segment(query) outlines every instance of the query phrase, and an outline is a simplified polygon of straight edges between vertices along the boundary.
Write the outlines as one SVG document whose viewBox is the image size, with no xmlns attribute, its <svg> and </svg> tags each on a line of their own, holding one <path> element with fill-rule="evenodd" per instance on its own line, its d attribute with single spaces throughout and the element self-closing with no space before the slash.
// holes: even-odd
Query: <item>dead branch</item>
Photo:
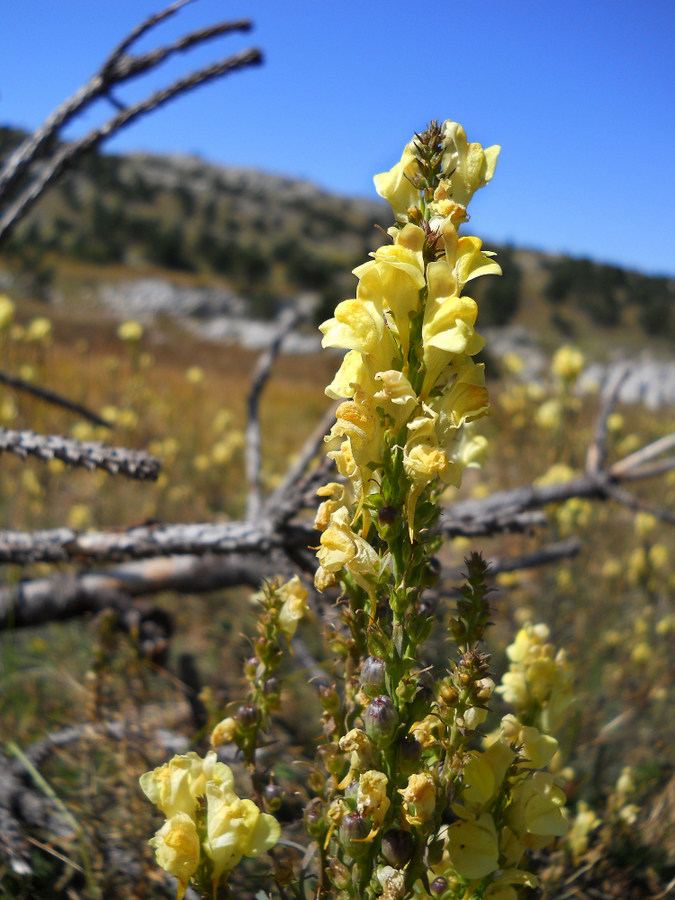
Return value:
<svg viewBox="0 0 675 900">
<path fill-rule="evenodd" d="M 285 338 L 302 321 L 302 313 L 298 308 L 291 306 L 282 312 L 278 319 L 276 333 L 268 348 L 259 357 L 252 377 L 247 403 L 246 450 L 245 456 L 248 485 L 247 503 L 245 517 L 246 521 L 255 521 L 262 511 L 263 501 L 260 479 L 261 473 L 261 433 L 259 415 L 259 403 L 262 392 L 269 378 L 270 373 Z"/>
<path fill-rule="evenodd" d="M 0 452 L 11 452 L 24 459 L 29 455 L 45 460 L 58 459 L 69 465 L 82 467 L 90 470 L 101 469 L 113 475 L 120 474 L 140 480 L 157 480 L 161 461 L 141 450 L 132 450 L 121 447 L 108 447 L 98 442 L 82 442 L 59 435 L 43 435 L 27 430 L 18 431 L 0 428 Z"/>
<path fill-rule="evenodd" d="M 79 533 L 68 527 L 32 533 L 13 531 L 0 532 L 0 562 L 26 563 L 41 561 L 111 561 L 183 554 L 267 553 L 278 548 L 291 555 L 298 548 L 317 543 L 318 536 L 308 522 L 295 522 L 281 526 L 263 517 L 259 522 L 230 522 L 139 526 L 125 531 Z M 446 536 L 486 536 L 505 532 L 526 530 L 546 520 L 535 512 L 551 504 L 563 502 L 574 497 L 603 500 L 610 498 L 634 506 L 615 490 L 620 479 L 603 471 L 584 473 L 561 483 L 550 485 L 529 485 L 507 491 L 496 492 L 486 498 L 466 500 L 449 506 L 440 527 Z M 673 516 L 663 510 L 662 520 L 671 521 Z"/>
<path fill-rule="evenodd" d="M 76 413 L 94 424 L 108 428 L 112 427 L 110 423 L 82 405 L 70 400 L 55 392 L 28 382 L 21 378 L 0 372 L 0 382 L 20 391 L 30 394 L 52 404 Z"/>
<path fill-rule="evenodd" d="M 18 583 L 0 588 L 0 629 L 38 626 L 46 621 L 63 620 L 111 608 L 121 613 L 128 611 L 136 598 L 166 591 L 189 593 L 199 593 L 245 585 L 257 590 L 262 578 L 273 576 L 276 572 L 275 561 L 255 554 L 245 555 L 235 553 L 225 556 L 188 556 L 160 558 L 139 562 L 130 562 L 98 572 L 87 572 L 71 575 L 63 574 Z"/>
<path fill-rule="evenodd" d="M 128 53 L 129 48 L 144 34 L 185 5 L 185 0 L 180 0 L 159 13 L 149 17 L 137 26 L 113 51 L 96 74 L 50 115 L 41 127 L 10 155 L 0 170 L 0 207 L 6 208 L 0 219 L 0 245 L 8 238 L 12 231 L 50 184 L 85 154 L 139 117 L 161 106 L 173 98 L 238 69 L 262 62 L 262 53 L 256 48 L 250 48 L 195 71 L 128 107 L 113 102 L 119 111 L 106 122 L 75 142 L 59 146 L 56 140 L 64 127 L 102 97 L 112 98 L 113 89 L 123 83 L 155 68 L 169 57 L 233 31 L 247 31 L 252 27 L 249 20 L 219 23 L 187 34 L 176 41 L 147 53 L 135 56 Z M 50 158 L 38 168 L 34 165 L 46 156 Z M 27 177 L 30 182 L 22 188 L 22 180 Z M 55 144 L 57 148 L 49 155 Z"/>
<path fill-rule="evenodd" d="M 605 388 L 604 399 L 597 417 L 593 439 L 588 449 L 586 457 L 586 471 L 599 472 L 605 464 L 608 450 L 607 446 L 608 436 L 608 418 L 618 399 L 620 388 L 630 373 L 631 369 L 630 363 L 616 368 L 610 378 Z"/>
</svg>

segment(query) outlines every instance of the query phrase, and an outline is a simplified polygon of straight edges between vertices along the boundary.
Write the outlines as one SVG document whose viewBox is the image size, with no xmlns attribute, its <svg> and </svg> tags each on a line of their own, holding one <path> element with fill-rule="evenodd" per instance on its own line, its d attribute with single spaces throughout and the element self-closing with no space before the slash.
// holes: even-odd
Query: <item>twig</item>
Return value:
<svg viewBox="0 0 675 900">
<path fill-rule="evenodd" d="M 639 466 L 674 448 L 675 448 L 675 432 L 656 440 L 642 448 L 634 452 L 615 463 L 610 466 L 608 472 L 611 478 L 616 479 L 621 479 L 627 477 Z"/>
<path fill-rule="evenodd" d="M 606 386 L 604 399 L 597 417 L 594 436 L 592 441 L 588 448 L 586 459 L 586 472 L 599 472 L 605 464 L 607 453 L 608 427 L 608 418 L 618 399 L 621 386 L 631 371 L 631 365 L 627 363 L 614 369 Z"/>
<path fill-rule="evenodd" d="M 121 111 L 107 122 L 79 140 L 64 146 L 44 167 L 42 171 L 0 218 L 0 245 L 51 183 L 59 177 L 65 169 L 97 146 L 104 140 L 117 132 L 137 118 L 157 108 L 176 96 L 223 75 L 241 68 L 262 62 L 262 54 L 256 49 L 249 49 L 220 62 L 194 72 L 130 107 Z M 0 192 L 0 202 L 4 196 Z"/>
<path fill-rule="evenodd" d="M 246 451 L 245 457 L 248 486 L 247 503 L 245 517 L 246 521 L 251 522 L 257 520 L 262 510 L 263 502 L 260 479 L 261 473 L 261 434 L 259 416 L 259 402 L 263 389 L 269 378 L 272 366 L 278 355 L 284 339 L 297 325 L 302 317 L 300 310 L 292 306 L 282 312 L 278 320 L 276 333 L 268 348 L 259 357 L 253 375 L 247 401 Z"/>
<path fill-rule="evenodd" d="M 50 403 L 72 411 L 95 424 L 107 428 L 112 428 L 111 423 L 102 418 L 82 405 L 70 400 L 55 392 L 32 384 L 19 377 L 0 372 L 0 382 L 8 385 L 20 391 L 31 394 Z"/>
<path fill-rule="evenodd" d="M 11 452 L 25 459 L 29 455 L 45 460 L 58 459 L 69 465 L 83 467 L 89 470 L 102 469 L 111 474 L 121 474 L 131 478 L 142 480 L 157 480 L 161 461 L 143 451 L 117 447 L 107 447 L 97 442 L 82 442 L 59 435 L 43 435 L 27 430 L 17 431 L 0 428 L 0 452 Z"/>
</svg>

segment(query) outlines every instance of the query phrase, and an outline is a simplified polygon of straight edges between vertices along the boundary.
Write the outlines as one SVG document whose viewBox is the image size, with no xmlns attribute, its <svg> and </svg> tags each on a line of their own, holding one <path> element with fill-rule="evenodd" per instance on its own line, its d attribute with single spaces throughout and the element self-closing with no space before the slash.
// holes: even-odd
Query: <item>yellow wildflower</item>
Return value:
<svg viewBox="0 0 675 900">
<path fill-rule="evenodd" d="M 308 592 L 296 574 L 286 583 L 279 588 L 279 593 L 283 600 L 278 619 L 279 628 L 289 640 L 294 636 L 300 619 L 308 612 L 307 600 Z"/>
<path fill-rule="evenodd" d="M 211 781 L 206 783 L 207 817 L 207 835 L 204 841 L 204 849 L 213 862 L 213 872 L 214 886 L 218 883 L 224 872 L 229 871 L 241 860 L 242 856 L 256 857 L 270 849 L 276 844 L 281 834 L 279 824 L 273 816 L 261 813 L 257 806 L 250 800 L 238 798 L 227 786 L 220 786 Z"/>
<path fill-rule="evenodd" d="M 419 167 L 416 157 L 414 144 L 412 140 L 404 149 L 401 160 L 388 171 L 374 176 L 374 182 L 377 193 L 389 203 L 397 219 L 406 221 L 409 208 L 417 206 L 421 192 L 414 184 L 415 177 L 419 175 Z"/>
<path fill-rule="evenodd" d="M 213 747 L 218 747 L 222 745 L 233 741 L 237 731 L 237 721 L 232 717 L 226 717 L 217 724 L 212 731 L 211 735 L 210 742 Z"/>
<path fill-rule="evenodd" d="M 449 827 L 447 833 L 448 849 L 452 865 L 459 875 L 467 879 L 481 879 L 498 869 L 499 849 L 496 828 L 491 815 L 485 811 L 474 820 L 460 820 Z"/>
<path fill-rule="evenodd" d="M 360 815 L 371 818 L 375 829 L 379 828 L 382 824 L 390 805 L 390 801 L 387 794 L 388 777 L 383 773 L 376 770 L 370 770 L 360 774 L 357 795 L 357 809 Z"/>
<path fill-rule="evenodd" d="M 403 796 L 405 818 L 409 824 L 419 826 L 424 824 L 433 816 L 436 805 L 436 785 L 432 775 L 427 772 L 415 773 L 409 776 L 406 788 L 398 791 Z"/>
<path fill-rule="evenodd" d="M 118 326 L 117 333 L 118 338 L 123 341 L 132 343 L 140 340 L 143 334 L 143 326 L 138 322 L 134 320 L 129 320 L 122 323 Z"/>
<path fill-rule="evenodd" d="M 177 894 L 177 900 L 181 900 L 184 894 L 191 877 L 198 867 L 200 860 L 200 842 L 195 823 L 191 817 L 185 812 L 177 812 L 166 821 L 149 842 L 154 847 L 158 865 L 177 878 L 179 882 Z"/>
</svg>

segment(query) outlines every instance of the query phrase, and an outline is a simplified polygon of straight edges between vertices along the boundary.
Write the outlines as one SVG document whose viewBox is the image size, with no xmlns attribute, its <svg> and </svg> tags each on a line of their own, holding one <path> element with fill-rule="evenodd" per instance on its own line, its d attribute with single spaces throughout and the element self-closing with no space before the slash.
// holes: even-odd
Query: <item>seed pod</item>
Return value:
<svg viewBox="0 0 675 900">
<path fill-rule="evenodd" d="M 398 714 L 390 698 L 385 695 L 379 695 L 370 702 L 364 713 L 364 719 L 365 731 L 374 743 L 380 748 L 386 746 L 391 742 L 399 723 Z"/>
<path fill-rule="evenodd" d="M 410 832 L 398 828 L 394 828 L 387 831 L 383 836 L 381 846 L 381 852 L 387 862 L 391 865 L 397 868 L 401 868 L 407 864 L 412 857 L 414 850 L 414 841 Z"/>
</svg>

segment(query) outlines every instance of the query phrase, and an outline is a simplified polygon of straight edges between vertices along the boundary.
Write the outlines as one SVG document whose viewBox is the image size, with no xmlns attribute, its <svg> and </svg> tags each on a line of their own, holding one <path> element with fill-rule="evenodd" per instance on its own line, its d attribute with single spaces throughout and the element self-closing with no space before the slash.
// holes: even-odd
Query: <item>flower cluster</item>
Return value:
<svg viewBox="0 0 675 900">
<path fill-rule="evenodd" d="M 344 661 L 344 697 L 331 688 L 323 692 L 324 738 L 318 757 L 330 776 L 306 822 L 323 851 L 327 876 L 341 897 L 382 896 L 395 900 L 426 893 L 432 880 L 434 895 L 449 898 L 489 897 L 510 900 L 519 885 L 534 886 L 537 880 L 524 868 L 526 851 L 545 846 L 566 830 L 565 797 L 546 768 L 559 747 L 540 721 L 529 718 L 529 696 L 515 695 L 517 716 L 507 716 L 484 749 L 474 749 L 494 688 L 487 655 L 479 648 L 490 618 L 483 558 L 475 554 L 467 560 L 467 576 L 447 625 L 459 655 L 442 675 L 423 665 L 425 643 L 433 626 L 424 591 L 438 580 L 439 497 L 448 486 L 460 486 L 464 468 L 478 464 L 485 451 L 485 439 L 472 432 L 472 423 L 490 413 L 483 369 L 473 358 L 485 344 L 475 329 L 478 304 L 463 291 L 472 278 L 501 271 L 478 238 L 457 234 L 473 193 L 492 178 L 499 148 L 469 143 L 459 124 L 432 124 L 406 147 L 398 165 L 375 179 L 377 190 L 391 204 L 397 224 L 388 231 L 390 241 L 354 272 L 358 279 L 355 298 L 339 303 L 332 318 L 322 324 L 323 345 L 348 351 L 326 394 L 341 401 L 329 439 L 339 478 L 318 491 L 322 500 L 314 523 L 321 533 L 315 582 L 319 590 L 339 585 L 343 629 L 329 628 L 329 644 Z M 559 679 L 562 661 L 542 645 L 536 662 L 523 650 L 521 637 L 511 662 L 524 668 L 525 689 L 534 691 L 537 712 L 562 713 Z"/>
<path fill-rule="evenodd" d="M 325 487 L 316 525 L 322 532 L 316 583 L 320 590 L 345 576 L 375 595 L 374 586 L 402 561 L 374 548 L 378 537 L 392 547 L 415 541 L 431 524 L 435 509 L 426 502 L 447 485 L 460 485 L 463 468 L 478 464 L 485 451 L 484 439 L 461 427 L 489 413 L 483 367 L 471 359 L 485 344 L 475 329 L 477 302 L 462 293 L 467 283 L 478 276 L 501 271 L 478 238 L 458 235 L 457 227 L 467 218 L 466 207 L 474 192 L 492 178 L 499 148 L 467 143 L 462 127 L 449 121 L 440 127 L 434 123 L 405 149 L 401 162 L 374 180 L 379 193 L 390 202 L 399 224 L 389 230 L 390 243 L 374 252 L 373 259 L 354 270 L 359 280 L 355 298 L 339 303 L 332 318 L 322 324 L 323 345 L 348 351 L 327 392 L 331 398 L 342 399 L 330 437 L 338 444 L 329 454 L 350 487 L 335 483 Z M 407 528 L 407 539 L 398 524 L 401 514 Z"/>
<path fill-rule="evenodd" d="M 509 669 L 503 676 L 497 691 L 513 707 L 520 722 L 537 727 L 550 734 L 558 733 L 575 699 L 572 669 L 563 649 L 557 650 L 550 641 L 550 631 L 544 623 L 535 625 L 527 624 L 519 630 L 514 641 L 506 650 L 510 662 Z"/>
<path fill-rule="evenodd" d="M 158 864 L 178 879 L 177 900 L 181 900 L 192 877 L 202 886 L 210 882 L 215 897 L 218 885 L 244 856 L 255 857 L 272 848 L 280 838 L 280 826 L 273 816 L 262 813 L 252 800 L 239 798 L 233 789 L 234 779 L 231 769 L 217 760 L 216 752 L 211 751 L 203 759 L 193 752 L 174 757 L 167 763 L 141 776 L 140 785 L 145 794 L 166 815 L 166 821 L 151 840 Z"/>
</svg>

